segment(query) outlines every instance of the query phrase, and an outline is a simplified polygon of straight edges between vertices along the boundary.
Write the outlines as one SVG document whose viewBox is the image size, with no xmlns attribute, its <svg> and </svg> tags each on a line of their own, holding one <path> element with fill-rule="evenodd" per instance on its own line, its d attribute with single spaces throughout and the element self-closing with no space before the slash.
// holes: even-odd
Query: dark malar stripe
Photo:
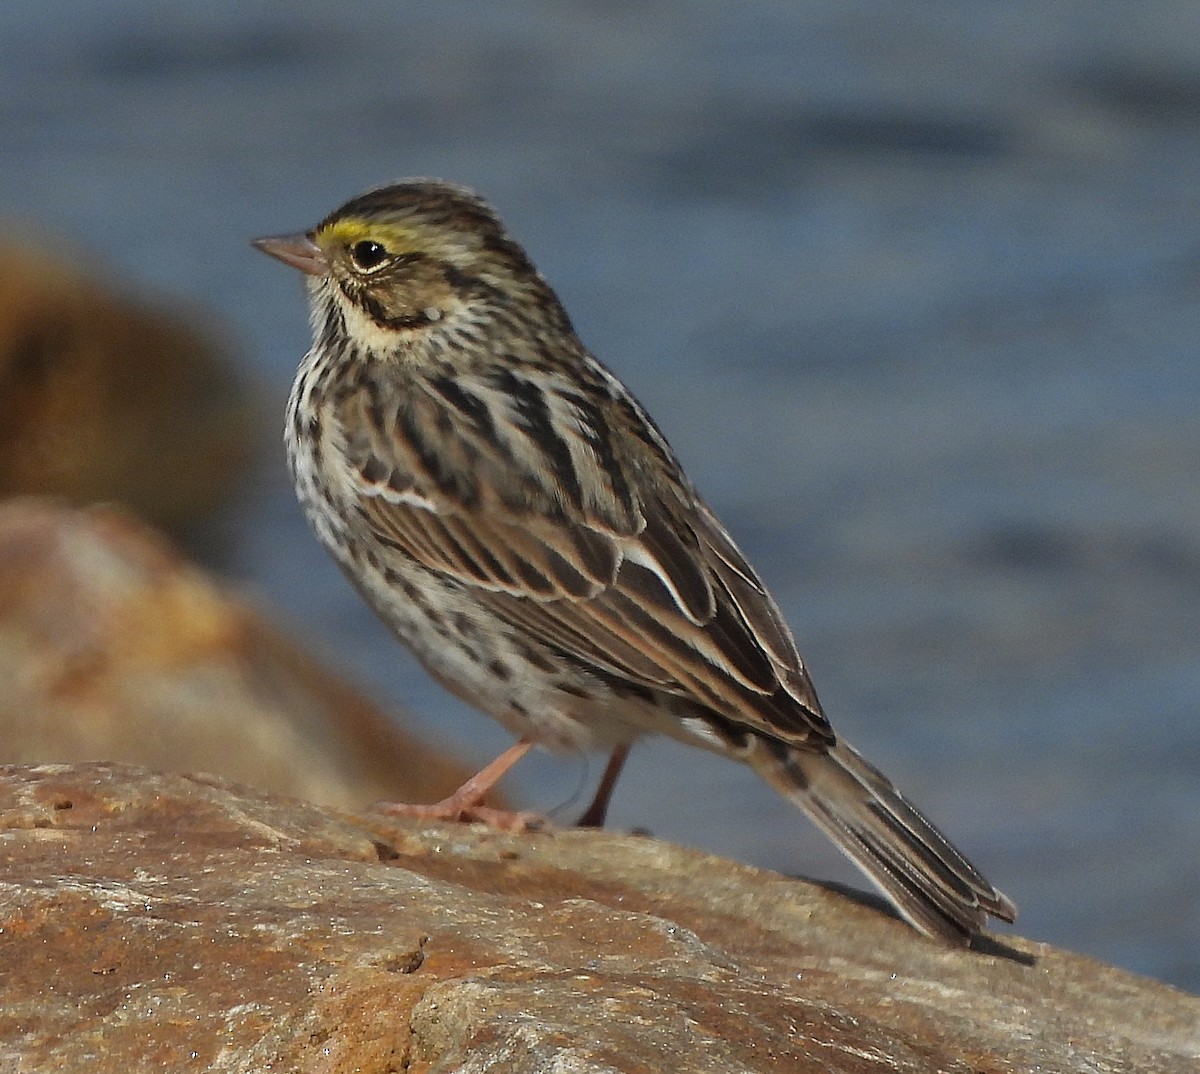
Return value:
<svg viewBox="0 0 1200 1074">
<path fill-rule="evenodd" d="M 333 302 L 328 302 L 325 307 L 325 316 L 323 321 L 319 347 L 325 354 L 338 353 L 347 337 L 343 314 L 337 304 Z"/>
<path fill-rule="evenodd" d="M 380 303 L 370 293 L 362 292 L 352 297 L 376 323 L 392 329 L 404 329 L 425 327 L 435 322 L 424 310 L 395 315 L 388 314 Z"/>
</svg>

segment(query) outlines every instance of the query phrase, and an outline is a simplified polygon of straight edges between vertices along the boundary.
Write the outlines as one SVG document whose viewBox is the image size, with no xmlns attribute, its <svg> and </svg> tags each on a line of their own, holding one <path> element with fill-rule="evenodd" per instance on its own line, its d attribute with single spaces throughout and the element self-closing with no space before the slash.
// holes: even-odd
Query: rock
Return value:
<svg viewBox="0 0 1200 1074">
<path fill-rule="evenodd" d="M 107 500 L 121 501 L 156 523 L 176 528 L 226 500 L 246 466 L 259 428 L 258 403 L 222 348 L 194 316 L 115 293 L 105 284 L 109 274 L 76 258 L 51 259 L 34 247 L 8 244 L 0 248 L 0 412 L 0 495 L 41 494 L 60 496 L 79 504 Z"/>
<path fill-rule="evenodd" d="M 243 602 L 229 595 L 181 558 L 146 525 L 113 508 L 74 509 L 45 501 L 22 499 L 0 504 L 0 762 L 121 760 L 166 770 L 203 771 L 340 808 L 360 807 L 378 798 L 434 802 L 471 774 L 402 731 L 395 720 L 331 674 Z"/>
<path fill-rule="evenodd" d="M 577 830 L 515 835 L 475 826 L 431 826 L 379 817 L 336 815 L 298 801 L 244 792 L 215 780 L 156 774 L 118 765 L 0 767 L 0 1068 L 17 1071 L 139 1071 L 466 1072 L 907 1072 L 1089 1071 L 1192 1074 L 1200 1054 L 1200 998 L 1023 939 L 985 940 L 977 951 L 943 948 L 863 900 L 641 837 Z"/>
</svg>

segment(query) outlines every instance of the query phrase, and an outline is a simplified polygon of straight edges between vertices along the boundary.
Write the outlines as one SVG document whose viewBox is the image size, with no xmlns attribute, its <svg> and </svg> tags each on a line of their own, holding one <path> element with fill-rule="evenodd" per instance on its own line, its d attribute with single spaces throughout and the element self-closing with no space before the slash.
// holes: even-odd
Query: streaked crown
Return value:
<svg viewBox="0 0 1200 1074">
<path fill-rule="evenodd" d="M 400 182 L 372 190 L 345 203 L 306 234 L 259 239 L 256 246 L 316 279 L 314 298 L 322 306 L 335 298 L 383 332 L 425 329 L 460 314 L 480 324 L 498 310 L 506 310 L 535 334 L 539 334 L 539 322 L 560 333 L 571 330 L 565 312 L 520 245 L 510 238 L 496 214 L 481 198 L 464 188 L 437 180 L 423 179 Z"/>
</svg>

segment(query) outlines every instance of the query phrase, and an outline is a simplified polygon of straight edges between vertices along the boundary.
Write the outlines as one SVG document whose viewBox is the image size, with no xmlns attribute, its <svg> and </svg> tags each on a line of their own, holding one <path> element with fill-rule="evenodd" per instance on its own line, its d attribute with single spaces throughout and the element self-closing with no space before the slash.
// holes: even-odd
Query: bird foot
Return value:
<svg viewBox="0 0 1200 1074">
<path fill-rule="evenodd" d="M 535 812 L 506 810 L 463 801 L 454 794 L 437 803 L 424 805 L 383 801 L 375 803 L 370 807 L 372 811 L 394 816 L 424 820 L 454 823 L 482 823 L 500 831 L 525 832 L 544 830 L 552 826 L 548 818 Z"/>
<path fill-rule="evenodd" d="M 426 805 L 390 802 L 376 802 L 370 809 L 390 815 L 445 822 L 481 822 L 499 830 L 516 832 L 541 830 L 552 826 L 547 818 L 537 813 L 512 811 L 481 805 L 482 801 L 495 784 L 531 748 L 531 742 L 521 739 L 447 797 L 436 803 Z"/>
</svg>

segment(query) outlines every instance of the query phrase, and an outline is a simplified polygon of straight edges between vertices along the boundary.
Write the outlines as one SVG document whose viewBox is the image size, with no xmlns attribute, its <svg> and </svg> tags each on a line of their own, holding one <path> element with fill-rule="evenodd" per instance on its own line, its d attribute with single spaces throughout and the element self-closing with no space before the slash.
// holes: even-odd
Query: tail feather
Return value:
<svg viewBox="0 0 1200 1074">
<path fill-rule="evenodd" d="M 1018 910 L 1010 899 L 991 885 L 931 822 L 906 801 L 885 776 L 841 740 L 826 751 L 805 750 L 757 737 L 751 744 L 745 759 L 779 792 L 808 813 L 817 825 L 868 875 L 912 925 L 925 934 L 964 944 L 983 930 L 990 915 L 1012 922 Z"/>
</svg>

